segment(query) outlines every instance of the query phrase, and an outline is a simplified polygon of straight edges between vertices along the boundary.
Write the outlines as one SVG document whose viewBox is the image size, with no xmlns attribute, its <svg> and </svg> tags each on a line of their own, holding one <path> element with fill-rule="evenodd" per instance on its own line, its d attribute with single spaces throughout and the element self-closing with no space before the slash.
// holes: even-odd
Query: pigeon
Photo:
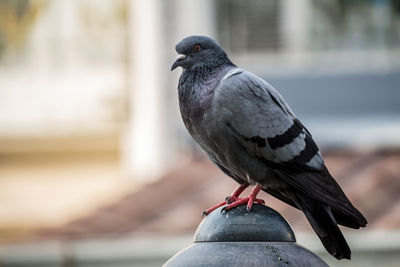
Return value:
<svg viewBox="0 0 400 267">
<path fill-rule="evenodd" d="M 223 202 L 204 211 L 205 216 L 222 205 L 224 212 L 245 203 L 249 211 L 254 203 L 265 204 L 262 199 L 257 198 L 257 194 L 262 190 L 282 201 L 302 211 L 327 251 L 337 259 L 351 259 L 351 251 L 338 225 L 356 229 L 366 226 L 368 220 L 354 207 L 326 167 L 320 151 L 308 130 L 296 116 L 280 93 L 267 82 L 253 73 L 237 67 L 228 57 L 214 39 L 204 36 L 191 36 L 181 40 L 175 47 L 178 56 L 171 67 L 171 71 L 179 67 L 183 68 L 178 85 L 178 92 L 180 111 L 185 126 L 192 137 L 207 154 L 212 162 L 224 173 L 236 181 L 240 185 Z M 247 197 L 239 196 L 249 185 L 255 186 Z"/>
</svg>

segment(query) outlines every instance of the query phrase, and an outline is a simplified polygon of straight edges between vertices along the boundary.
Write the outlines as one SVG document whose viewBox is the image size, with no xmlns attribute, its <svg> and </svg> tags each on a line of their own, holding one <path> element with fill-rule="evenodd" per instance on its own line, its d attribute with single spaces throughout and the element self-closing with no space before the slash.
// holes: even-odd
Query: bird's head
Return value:
<svg viewBox="0 0 400 267">
<path fill-rule="evenodd" d="M 226 54 L 219 46 L 216 41 L 211 38 L 204 36 L 191 36 L 185 38 L 178 43 L 175 48 L 178 54 L 179 54 L 175 61 L 171 67 L 171 71 L 178 67 L 182 67 L 184 69 L 194 69 L 198 67 L 205 66 L 212 68 L 217 67 L 224 65 L 233 65 Z"/>
</svg>

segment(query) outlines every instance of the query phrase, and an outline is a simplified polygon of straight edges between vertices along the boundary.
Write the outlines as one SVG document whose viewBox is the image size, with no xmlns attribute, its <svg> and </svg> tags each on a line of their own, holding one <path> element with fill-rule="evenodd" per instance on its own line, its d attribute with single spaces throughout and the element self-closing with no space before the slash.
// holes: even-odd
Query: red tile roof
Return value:
<svg viewBox="0 0 400 267">
<path fill-rule="evenodd" d="M 102 236 L 110 236 L 129 233 L 193 233 L 201 219 L 201 211 L 212 205 L 222 201 L 235 188 L 236 183 L 227 177 L 206 159 L 198 159 L 185 166 L 170 172 L 156 181 L 146 185 L 140 190 L 127 195 L 115 203 L 102 208 L 86 217 L 73 221 L 59 229 L 48 229 L 40 231 L 39 238 L 76 238 Z M 338 150 L 325 152 L 325 158 L 326 164 L 331 172 L 355 206 L 367 217 L 369 229 L 400 228 L 400 150 L 395 150 L 364 152 Z M 309 224 L 301 212 L 262 192 L 260 196 L 265 199 L 267 204 L 281 213 L 288 221 L 295 230 L 310 230 Z"/>
</svg>

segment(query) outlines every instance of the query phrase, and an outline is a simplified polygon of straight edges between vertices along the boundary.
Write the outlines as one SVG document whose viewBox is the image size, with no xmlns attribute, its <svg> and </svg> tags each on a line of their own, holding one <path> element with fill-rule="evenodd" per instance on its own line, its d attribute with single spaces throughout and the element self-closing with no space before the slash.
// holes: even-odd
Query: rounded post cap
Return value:
<svg viewBox="0 0 400 267">
<path fill-rule="evenodd" d="M 269 207 L 263 205 L 255 204 L 249 212 L 244 204 L 228 211 L 224 211 L 222 206 L 205 217 L 198 227 L 194 236 L 194 243 L 205 242 L 224 242 L 247 241 L 263 241 L 286 242 L 297 242 L 293 231 L 285 219 L 276 211 Z"/>
</svg>

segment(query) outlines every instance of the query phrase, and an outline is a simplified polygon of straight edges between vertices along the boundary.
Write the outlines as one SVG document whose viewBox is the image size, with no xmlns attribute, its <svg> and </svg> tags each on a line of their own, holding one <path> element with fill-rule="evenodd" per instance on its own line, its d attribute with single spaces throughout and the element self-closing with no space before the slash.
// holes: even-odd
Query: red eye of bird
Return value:
<svg viewBox="0 0 400 267">
<path fill-rule="evenodd" d="M 201 46 L 197 44 L 197 45 L 194 46 L 194 50 L 197 52 L 201 50 Z"/>
</svg>

